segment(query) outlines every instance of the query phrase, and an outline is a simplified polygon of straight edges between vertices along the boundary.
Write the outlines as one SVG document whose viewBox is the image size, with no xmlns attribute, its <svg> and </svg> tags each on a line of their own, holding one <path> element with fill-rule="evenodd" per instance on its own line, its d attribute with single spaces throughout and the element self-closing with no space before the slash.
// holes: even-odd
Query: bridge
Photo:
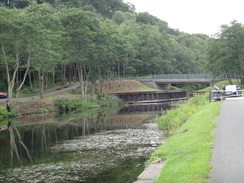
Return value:
<svg viewBox="0 0 244 183">
<path fill-rule="evenodd" d="M 215 77 L 210 74 L 162 74 L 160 75 L 151 75 L 147 77 L 145 78 L 147 79 L 136 79 L 139 81 L 150 87 L 162 90 L 169 90 L 171 86 L 171 84 L 207 84 L 211 85 L 212 84 L 226 79 L 224 78 L 226 77 L 222 76 Z"/>
</svg>

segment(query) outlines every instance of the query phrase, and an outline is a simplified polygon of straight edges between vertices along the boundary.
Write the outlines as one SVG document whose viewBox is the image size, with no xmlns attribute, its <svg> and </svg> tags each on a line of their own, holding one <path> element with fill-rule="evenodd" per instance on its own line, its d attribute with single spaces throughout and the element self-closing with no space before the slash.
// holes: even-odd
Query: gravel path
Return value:
<svg viewBox="0 0 244 183">
<path fill-rule="evenodd" d="M 221 108 L 220 116 L 218 118 L 214 144 L 213 153 L 213 157 L 212 164 L 213 168 L 210 175 L 209 183 L 244 183 L 244 101 L 242 97 L 235 98 L 223 101 Z"/>
</svg>

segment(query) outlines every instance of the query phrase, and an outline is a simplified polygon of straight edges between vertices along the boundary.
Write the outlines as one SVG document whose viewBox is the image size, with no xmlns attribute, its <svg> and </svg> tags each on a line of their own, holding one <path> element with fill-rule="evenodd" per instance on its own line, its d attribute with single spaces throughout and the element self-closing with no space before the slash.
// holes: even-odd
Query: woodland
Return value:
<svg viewBox="0 0 244 183">
<path fill-rule="evenodd" d="M 107 80 L 155 74 L 211 73 L 215 76 L 224 75 L 230 80 L 234 77 L 238 78 L 244 84 L 244 29 L 242 24 L 234 21 L 227 25 L 222 25 L 220 31 L 211 37 L 204 34 L 189 34 L 169 27 L 168 23 L 146 12 L 142 13 L 136 13 L 136 7 L 132 4 L 125 3 L 121 0 L 0 0 L 0 91 L 6 91 L 10 100 L 14 94 L 18 97 L 20 91 L 38 89 L 42 98 L 44 88 L 63 83 L 79 82 L 82 98 L 86 98 L 88 84 L 102 83 Z"/>
</svg>

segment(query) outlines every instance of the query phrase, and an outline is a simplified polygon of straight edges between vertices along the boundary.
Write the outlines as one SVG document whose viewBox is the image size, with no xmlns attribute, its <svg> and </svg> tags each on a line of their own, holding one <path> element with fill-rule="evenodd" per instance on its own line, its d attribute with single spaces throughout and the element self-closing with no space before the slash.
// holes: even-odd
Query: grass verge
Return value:
<svg viewBox="0 0 244 183">
<path fill-rule="evenodd" d="M 169 183 L 181 183 L 186 182 L 197 183 L 206 182 L 207 177 L 208 179 L 210 168 L 211 170 L 210 162 L 212 154 L 212 149 L 213 145 L 215 124 L 216 118 L 219 114 L 220 108 L 220 102 L 214 102 L 203 106 L 198 112 L 189 117 L 187 121 L 181 127 L 176 130 L 175 135 L 171 136 L 166 142 L 166 143 L 158 147 L 158 148 L 153 154 L 149 161 L 152 161 L 158 158 L 166 159 L 166 163 L 157 180 L 156 183 L 166 182 Z"/>
</svg>

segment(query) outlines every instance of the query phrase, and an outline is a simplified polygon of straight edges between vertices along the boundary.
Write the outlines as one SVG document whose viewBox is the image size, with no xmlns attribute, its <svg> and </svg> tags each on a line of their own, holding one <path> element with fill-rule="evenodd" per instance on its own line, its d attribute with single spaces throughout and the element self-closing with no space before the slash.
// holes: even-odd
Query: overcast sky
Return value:
<svg viewBox="0 0 244 183">
<path fill-rule="evenodd" d="M 236 20 L 241 23 L 244 23 L 244 0 L 124 0 L 124 2 L 129 2 L 135 5 L 136 9 L 136 12 L 146 12 L 157 17 L 162 20 L 167 22 L 170 28 L 177 28 L 181 31 L 189 33 L 202 33 L 206 34 L 210 36 L 216 33 L 220 30 L 220 25 L 225 24 L 229 24 L 231 21 Z"/>
</svg>

